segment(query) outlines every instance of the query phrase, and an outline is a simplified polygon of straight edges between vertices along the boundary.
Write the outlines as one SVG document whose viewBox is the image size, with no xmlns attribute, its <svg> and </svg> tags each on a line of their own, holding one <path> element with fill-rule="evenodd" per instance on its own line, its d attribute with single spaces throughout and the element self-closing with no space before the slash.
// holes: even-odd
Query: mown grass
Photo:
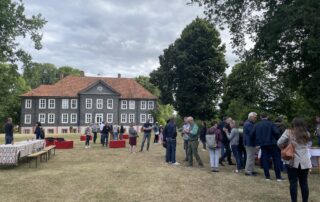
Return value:
<svg viewBox="0 0 320 202">
<path fill-rule="evenodd" d="M 60 135 L 68 140 L 74 140 L 75 146 L 73 150 L 57 150 L 56 155 L 50 161 L 41 164 L 40 169 L 29 168 L 27 163 L 22 161 L 18 167 L 0 168 L 0 201 L 6 202 L 13 201 L 133 201 L 151 201 L 155 202 L 159 201 L 191 201 L 203 201 L 207 202 L 216 201 L 285 201 L 290 201 L 288 186 L 288 182 L 278 183 L 274 181 L 265 182 L 260 169 L 261 176 L 253 178 L 231 172 L 234 168 L 230 166 L 223 167 L 220 173 L 210 173 L 208 152 L 198 151 L 205 164 L 205 168 L 201 169 L 196 167 L 188 168 L 182 160 L 185 154 L 182 148 L 182 140 L 178 140 L 177 151 L 177 160 L 183 164 L 179 166 L 171 166 L 164 163 L 164 150 L 161 145 L 152 145 L 149 152 L 129 154 L 128 147 L 124 149 L 110 149 L 102 148 L 100 144 L 92 145 L 91 149 L 84 149 L 84 142 L 79 142 L 79 135 Z M 311 175 L 309 179 L 310 193 L 310 201 L 320 201 L 319 192 L 320 175 Z M 16 135 L 16 141 L 32 137 L 27 135 Z M 4 143 L 2 137 L 0 143 Z M 138 143 L 142 142 L 140 137 Z"/>
</svg>

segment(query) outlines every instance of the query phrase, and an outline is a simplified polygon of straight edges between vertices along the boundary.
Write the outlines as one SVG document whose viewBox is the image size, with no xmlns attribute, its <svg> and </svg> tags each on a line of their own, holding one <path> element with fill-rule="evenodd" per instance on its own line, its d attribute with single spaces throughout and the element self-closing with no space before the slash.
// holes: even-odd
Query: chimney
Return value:
<svg viewBox="0 0 320 202">
<path fill-rule="evenodd" d="M 119 78 L 121 78 L 121 74 L 119 72 L 118 77 Z"/>
<path fill-rule="evenodd" d="M 59 77 L 61 81 L 64 77 L 64 74 L 62 73 L 60 73 Z"/>
<path fill-rule="evenodd" d="M 85 75 L 84 71 L 80 71 L 80 76 L 82 77 L 86 76 Z"/>
</svg>

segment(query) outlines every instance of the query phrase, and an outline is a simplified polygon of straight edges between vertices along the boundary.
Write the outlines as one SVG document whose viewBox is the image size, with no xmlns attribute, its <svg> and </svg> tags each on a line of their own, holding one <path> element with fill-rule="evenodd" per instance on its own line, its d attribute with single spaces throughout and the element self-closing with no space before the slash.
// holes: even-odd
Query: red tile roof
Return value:
<svg viewBox="0 0 320 202">
<path fill-rule="evenodd" d="M 20 96 L 25 97 L 77 97 L 79 92 L 86 89 L 92 85 L 100 81 L 104 82 L 114 90 L 120 94 L 120 98 L 125 99 L 157 99 L 157 97 L 152 94 L 142 86 L 135 80 L 131 78 L 120 78 L 98 77 L 86 77 L 72 76 L 68 76 L 63 79 L 52 85 L 41 85 L 31 91 Z"/>
</svg>

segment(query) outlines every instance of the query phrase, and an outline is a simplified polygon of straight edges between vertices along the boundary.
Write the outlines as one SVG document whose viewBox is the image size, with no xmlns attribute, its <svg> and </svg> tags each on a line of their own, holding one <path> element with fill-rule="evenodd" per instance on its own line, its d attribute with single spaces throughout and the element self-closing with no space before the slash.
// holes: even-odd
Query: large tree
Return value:
<svg viewBox="0 0 320 202">
<path fill-rule="evenodd" d="M 191 0 L 191 2 L 196 2 L 205 7 L 205 14 L 211 19 L 223 26 L 228 26 L 231 33 L 234 47 L 237 47 L 237 52 L 242 56 L 250 55 L 254 57 L 267 62 L 269 71 L 280 78 L 287 77 L 285 85 L 290 88 L 292 92 L 298 90 L 315 109 L 320 109 L 320 45 L 320 0 L 279 0 L 281 1 L 270 0 Z M 255 44 L 251 50 L 245 51 L 245 35 L 249 35 Z"/>
<path fill-rule="evenodd" d="M 42 45 L 41 44 L 42 35 L 40 31 L 46 22 L 41 16 L 41 13 L 35 16 L 27 17 L 24 12 L 25 10 L 24 6 L 21 0 L 19 1 L 5 0 L 1 0 L 0 3 L 0 62 L 10 62 L 14 64 L 18 61 L 22 61 L 23 63 L 27 63 L 31 61 L 30 55 L 21 48 L 19 43 L 18 38 L 22 37 L 23 38 L 30 37 L 34 44 L 35 49 L 41 49 Z"/>
<path fill-rule="evenodd" d="M 225 47 L 221 42 L 220 35 L 213 24 L 203 19 L 197 18 L 183 30 L 181 36 L 172 44 L 168 48 L 164 50 L 164 54 L 159 57 L 160 63 L 160 67 L 151 73 L 151 82 L 158 86 L 161 92 L 161 100 L 166 104 L 172 104 L 181 116 L 191 115 L 202 120 L 207 119 L 212 119 L 222 90 L 224 74 L 227 66 L 224 55 Z"/>
</svg>

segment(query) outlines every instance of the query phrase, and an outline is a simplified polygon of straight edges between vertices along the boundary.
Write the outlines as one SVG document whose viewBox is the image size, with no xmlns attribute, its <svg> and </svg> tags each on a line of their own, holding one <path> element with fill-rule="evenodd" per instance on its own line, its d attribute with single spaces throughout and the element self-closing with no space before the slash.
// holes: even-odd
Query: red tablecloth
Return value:
<svg viewBox="0 0 320 202">
<path fill-rule="evenodd" d="M 123 134 L 122 138 L 125 139 L 129 139 L 129 135 L 127 134 Z"/>
<path fill-rule="evenodd" d="M 126 141 L 124 140 L 111 140 L 109 143 L 109 148 L 125 148 L 126 144 Z"/>
<path fill-rule="evenodd" d="M 51 141 L 46 141 L 46 146 L 55 145 L 56 145 L 56 149 L 72 149 L 73 147 L 73 141 L 58 141 L 54 140 L 56 141 L 51 142 L 53 141 L 49 142 Z"/>
<path fill-rule="evenodd" d="M 81 135 L 80 137 L 80 141 L 86 141 L 86 135 Z M 92 140 L 92 136 L 90 136 L 90 142 Z"/>
</svg>

